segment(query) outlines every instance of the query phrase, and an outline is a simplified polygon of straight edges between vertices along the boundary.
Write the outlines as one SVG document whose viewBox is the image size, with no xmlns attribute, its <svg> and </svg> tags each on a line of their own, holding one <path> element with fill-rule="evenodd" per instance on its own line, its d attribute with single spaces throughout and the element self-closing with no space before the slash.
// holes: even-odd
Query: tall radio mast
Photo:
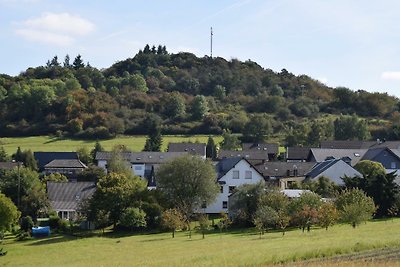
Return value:
<svg viewBox="0 0 400 267">
<path fill-rule="evenodd" d="M 210 45 L 211 49 L 210 48 L 211 55 L 211 59 L 213 57 L 212 53 L 213 49 L 213 29 L 211 26 L 210 38 L 211 44 L 210 42 L 211 47 Z"/>
</svg>

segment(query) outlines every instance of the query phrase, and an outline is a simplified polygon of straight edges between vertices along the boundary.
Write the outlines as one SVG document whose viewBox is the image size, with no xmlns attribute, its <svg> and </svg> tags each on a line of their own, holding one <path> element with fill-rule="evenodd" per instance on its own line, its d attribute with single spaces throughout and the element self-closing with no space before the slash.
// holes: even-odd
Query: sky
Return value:
<svg viewBox="0 0 400 267">
<path fill-rule="evenodd" d="M 297 75 L 305 74 L 332 87 L 344 86 L 354 90 L 364 90 L 372 92 L 383 92 L 400 97 L 400 0 L 365 1 L 347 0 L 202 0 L 195 1 L 181 0 L 133 0 L 129 1 L 117 0 L 110 1 L 98 0 L 0 0 L 0 73 L 16 75 L 30 67 L 43 65 L 57 54 L 61 62 L 68 53 L 72 59 L 80 53 L 84 61 L 98 68 L 106 68 L 117 62 L 133 56 L 146 45 L 165 45 L 170 53 L 191 52 L 200 57 L 210 54 L 210 28 L 213 27 L 213 56 L 228 59 L 251 60 L 266 68 L 279 72 L 283 68 Z"/>
</svg>

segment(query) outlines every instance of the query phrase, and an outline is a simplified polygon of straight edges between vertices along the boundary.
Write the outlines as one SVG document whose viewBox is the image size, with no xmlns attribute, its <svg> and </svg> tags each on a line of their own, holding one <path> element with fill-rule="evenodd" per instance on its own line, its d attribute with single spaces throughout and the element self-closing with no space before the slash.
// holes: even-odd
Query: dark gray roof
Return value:
<svg viewBox="0 0 400 267">
<path fill-rule="evenodd" d="M 310 147 L 287 147 L 286 155 L 286 159 L 289 160 L 307 160 L 308 157 L 310 153 Z"/>
<path fill-rule="evenodd" d="M 225 175 L 228 171 L 234 167 L 242 158 L 240 157 L 234 157 L 230 158 L 225 158 L 219 161 L 216 166 L 216 170 L 218 175 L 218 179 Z"/>
<path fill-rule="evenodd" d="M 126 160 L 131 162 L 131 163 L 154 164 L 159 164 L 164 163 L 169 160 L 188 154 L 187 152 L 123 152 L 125 153 L 121 153 L 122 157 Z M 113 152 L 97 152 L 96 155 L 96 160 L 109 160 L 112 158 Z"/>
<path fill-rule="evenodd" d="M 329 160 L 317 163 L 311 170 L 311 171 L 306 174 L 307 177 L 314 178 L 316 177 L 323 172 L 328 169 L 332 166 L 336 164 L 338 162 L 342 160 L 340 159 L 332 159 L 334 160 Z"/>
<path fill-rule="evenodd" d="M 369 160 L 374 161 L 375 158 L 379 155 L 384 152 L 391 154 L 400 161 L 399 155 L 390 149 L 386 147 L 379 147 L 377 148 L 372 148 L 367 151 L 362 158 L 362 160 Z"/>
<path fill-rule="evenodd" d="M 331 157 L 338 159 L 349 157 L 351 160 L 351 165 L 353 166 L 359 162 L 367 151 L 367 149 L 338 149 L 318 148 L 311 148 L 310 158 L 314 157 L 315 161 L 318 162 L 322 162 Z"/>
<path fill-rule="evenodd" d="M 206 144 L 204 143 L 169 143 L 168 148 L 168 152 L 187 152 L 191 154 L 199 155 L 204 156 L 206 155 Z"/>
<path fill-rule="evenodd" d="M 51 205 L 54 210 L 77 210 L 77 209 L 82 201 L 92 196 L 96 189 L 96 186 L 94 182 L 68 182 L 64 183 L 60 182 L 47 182 L 47 194 Z"/>
<path fill-rule="evenodd" d="M 18 164 L 21 168 L 23 165 L 23 163 L 21 162 L 17 163 L 19 162 L 0 162 L 0 169 L 6 170 L 10 170 L 18 167 Z"/>
<path fill-rule="evenodd" d="M 400 149 L 400 141 L 384 141 L 380 142 L 381 141 L 377 142 L 374 142 L 376 143 L 369 148 L 377 148 L 386 147 L 390 149 Z"/>
<path fill-rule="evenodd" d="M 265 177 L 282 177 L 295 176 L 294 170 L 297 170 L 297 176 L 303 176 L 311 170 L 315 164 L 316 163 L 310 162 L 266 162 L 262 164 L 254 164 L 254 167 Z"/>
<path fill-rule="evenodd" d="M 43 170 L 44 166 L 50 162 L 56 159 L 78 159 L 78 154 L 75 152 L 34 152 L 34 157 L 38 163 L 38 166 L 39 170 Z"/>
<path fill-rule="evenodd" d="M 83 168 L 81 169 L 87 168 L 87 166 L 79 160 L 77 159 L 68 160 L 70 159 L 65 160 L 61 160 L 57 159 L 58 160 L 54 160 L 44 166 L 45 169 L 54 168 Z"/>
<path fill-rule="evenodd" d="M 279 153 L 279 145 L 275 143 L 243 143 L 242 146 L 242 150 L 264 150 L 268 151 L 269 154 L 275 154 L 275 155 Z"/>
<path fill-rule="evenodd" d="M 321 148 L 340 149 L 367 149 L 372 146 L 376 144 L 376 142 L 374 141 L 362 141 L 354 140 L 356 141 L 344 140 L 334 140 L 332 141 L 322 141 L 320 142 L 320 146 Z"/>
<path fill-rule="evenodd" d="M 236 157 L 249 159 L 254 160 L 263 160 L 268 161 L 268 152 L 263 150 L 252 150 L 240 151 L 224 150 L 220 150 L 218 154 L 218 159 L 229 158 L 234 158 Z"/>
</svg>

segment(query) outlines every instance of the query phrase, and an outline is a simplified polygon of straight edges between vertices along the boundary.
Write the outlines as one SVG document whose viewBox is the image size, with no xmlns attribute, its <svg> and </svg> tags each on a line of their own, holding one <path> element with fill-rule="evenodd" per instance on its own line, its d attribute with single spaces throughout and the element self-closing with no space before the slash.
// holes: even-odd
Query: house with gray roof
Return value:
<svg viewBox="0 0 400 267">
<path fill-rule="evenodd" d="M 242 151 L 267 151 L 269 159 L 270 160 L 276 159 L 276 158 L 279 154 L 279 145 L 276 143 L 242 143 Z"/>
<path fill-rule="evenodd" d="M 96 189 L 96 186 L 94 182 L 47 182 L 47 194 L 50 204 L 52 208 L 58 215 L 61 219 L 71 220 L 75 219 L 78 212 L 81 204 L 92 196 Z"/>
<path fill-rule="evenodd" d="M 397 150 L 393 150 L 386 147 L 379 147 L 375 148 L 372 148 L 367 151 L 363 156 L 362 160 L 368 160 L 381 163 L 385 169 L 387 173 L 394 172 L 396 172 L 396 174 L 399 174 L 400 166 L 400 158 L 398 154 L 397 155 Z M 400 179 L 396 181 L 400 182 Z"/>
<path fill-rule="evenodd" d="M 308 160 L 311 148 L 309 147 L 287 147 L 286 149 L 286 153 L 285 157 L 287 162 L 305 162 Z"/>
<path fill-rule="evenodd" d="M 257 162 L 250 161 L 253 165 L 263 176 L 266 181 L 270 183 L 280 187 L 281 189 L 285 189 L 289 188 L 296 183 L 301 183 L 305 179 L 305 175 L 312 169 L 316 162 L 280 162 L 276 161 L 272 162 L 257 163 Z"/>
<path fill-rule="evenodd" d="M 178 157 L 190 154 L 187 152 L 124 152 L 120 154 L 121 156 L 132 170 L 133 174 L 142 177 L 148 181 L 148 188 L 156 188 L 156 183 L 155 170 L 158 166 Z M 107 171 L 107 164 L 113 156 L 113 152 L 96 152 L 96 159 L 99 167 L 100 167 Z"/>
<path fill-rule="evenodd" d="M 217 160 L 221 160 L 225 158 L 245 158 L 252 161 L 256 160 L 260 162 L 264 162 L 269 160 L 268 152 L 265 150 L 243 150 L 239 151 L 229 150 L 220 150 L 218 153 Z"/>
<path fill-rule="evenodd" d="M 38 168 L 38 169 L 41 173 L 44 169 L 44 166 L 54 160 L 66 160 L 79 159 L 78 154 L 75 152 L 34 152 L 34 157 L 37 162 Z"/>
<path fill-rule="evenodd" d="M 203 158 L 204 160 L 206 157 L 206 144 L 204 143 L 194 143 L 184 142 L 182 143 L 169 143 L 168 146 L 168 152 L 186 152 L 193 155 L 197 155 Z"/>
<path fill-rule="evenodd" d="M 206 213 L 217 213 L 224 212 L 229 213 L 228 206 L 228 200 L 229 196 L 233 193 L 238 186 L 245 184 L 254 184 L 264 180 L 262 175 L 246 158 L 237 157 L 233 158 L 225 158 L 218 162 L 215 167 L 217 172 L 216 182 L 220 185 L 220 192 L 217 196 L 216 200 L 212 203 L 206 206 L 203 205 L 202 211 Z"/>
<path fill-rule="evenodd" d="M 59 173 L 64 175 L 70 179 L 76 179 L 79 173 L 80 173 L 88 167 L 82 162 L 78 159 L 55 159 L 45 165 L 44 164 L 44 169 L 43 174 L 48 175 L 54 173 Z"/>
<path fill-rule="evenodd" d="M 340 149 L 320 148 L 311 148 L 310 151 L 309 157 L 307 161 L 312 162 L 322 162 L 328 159 L 346 159 L 346 158 L 350 159 L 350 164 L 353 166 L 359 162 L 367 151 L 367 149 Z"/>
<path fill-rule="evenodd" d="M 320 148 L 333 149 L 367 149 L 376 144 L 380 142 L 373 141 L 369 141 L 351 140 L 327 140 L 325 141 L 321 141 L 320 144 Z"/>
<path fill-rule="evenodd" d="M 348 163 L 341 159 L 332 159 L 317 163 L 306 175 L 306 179 L 309 179 L 313 181 L 317 180 L 323 176 L 328 178 L 337 185 L 344 185 L 342 177 L 346 176 L 351 177 L 359 176 L 362 177 L 362 174 L 355 169 Z"/>
</svg>

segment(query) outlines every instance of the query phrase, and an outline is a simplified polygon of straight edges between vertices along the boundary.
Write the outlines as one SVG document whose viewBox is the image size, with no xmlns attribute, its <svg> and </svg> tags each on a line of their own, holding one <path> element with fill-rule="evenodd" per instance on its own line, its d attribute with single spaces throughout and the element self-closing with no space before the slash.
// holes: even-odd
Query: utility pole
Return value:
<svg viewBox="0 0 400 267">
<path fill-rule="evenodd" d="M 211 58 L 213 57 L 212 53 L 213 49 L 213 29 L 211 26 L 211 32 L 210 36 L 211 46 L 210 45 L 211 49 L 210 48 L 211 52 L 210 54 Z"/>
</svg>

